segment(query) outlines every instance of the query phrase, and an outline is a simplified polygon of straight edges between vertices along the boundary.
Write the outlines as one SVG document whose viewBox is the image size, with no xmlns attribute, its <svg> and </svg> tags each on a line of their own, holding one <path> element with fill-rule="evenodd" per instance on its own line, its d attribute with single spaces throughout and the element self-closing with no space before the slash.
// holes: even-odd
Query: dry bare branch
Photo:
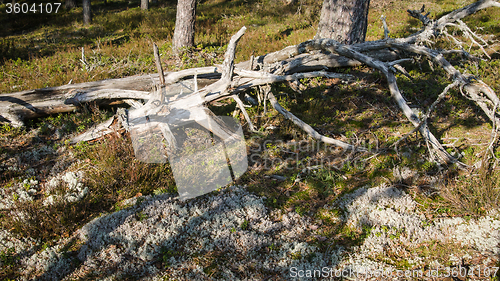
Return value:
<svg viewBox="0 0 500 281">
<path fill-rule="evenodd" d="M 298 126 L 314 139 L 322 141 L 326 143 L 335 145 L 344 149 L 353 150 L 355 149 L 360 150 L 365 150 L 360 147 L 354 147 L 354 146 L 336 139 L 330 138 L 320 134 L 309 125 L 301 120 L 290 112 L 281 106 L 276 99 L 272 93 L 273 92 L 269 92 L 268 97 L 271 104 L 278 112 Z"/>
<path fill-rule="evenodd" d="M 249 130 L 251 131 L 255 131 L 255 128 L 249 116 L 247 111 L 246 110 L 244 105 L 240 98 L 239 99 L 238 95 L 232 95 L 233 99 L 236 101 L 239 108 L 242 112 L 249 126 Z"/>
</svg>

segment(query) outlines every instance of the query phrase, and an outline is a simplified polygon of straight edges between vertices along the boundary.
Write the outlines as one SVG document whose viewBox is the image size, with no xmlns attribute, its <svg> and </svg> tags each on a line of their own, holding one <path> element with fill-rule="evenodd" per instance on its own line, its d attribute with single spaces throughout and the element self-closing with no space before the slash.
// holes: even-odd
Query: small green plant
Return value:
<svg viewBox="0 0 500 281">
<path fill-rule="evenodd" d="M 292 253 L 291 256 L 292 259 L 295 260 L 300 260 L 302 258 L 302 254 L 299 252 L 295 252 L 297 253 Z"/>
<path fill-rule="evenodd" d="M 138 197 L 136 201 L 136 205 L 140 205 L 141 203 L 145 201 L 145 199 L 142 195 L 141 197 Z"/>
<path fill-rule="evenodd" d="M 272 244 L 267 247 L 269 250 L 269 251 L 273 251 L 277 250 L 278 247 L 274 243 Z"/>
<path fill-rule="evenodd" d="M 165 247 L 162 247 L 160 251 L 161 259 L 165 267 L 169 267 L 170 265 L 170 258 L 173 257 L 180 255 L 180 253 L 176 251 L 169 249 Z"/>
<path fill-rule="evenodd" d="M 148 216 L 141 211 L 136 214 L 138 220 L 141 221 L 142 221 L 148 218 Z"/>
<path fill-rule="evenodd" d="M 382 226 L 381 227 L 382 231 L 386 233 L 389 231 L 389 227 L 385 225 L 384 225 Z"/>
<path fill-rule="evenodd" d="M 0 133 L 8 133 L 14 130 L 14 128 L 8 123 L 4 123 L 0 128 Z"/>
<path fill-rule="evenodd" d="M 41 251 L 45 251 L 49 246 L 49 242 L 46 242 L 42 245 L 41 250 Z"/>
<path fill-rule="evenodd" d="M 363 225 L 362 228 L 362 232 L 360 236 L 361 241 L 362 240 L 366 239 L 370 235 L 372 231 L 372 227 L 368 225 Z"/>
<path fill-rule="evenodd" d="M 154 190 L 153 194 L 156 195 L 160 195 L 165 193 L 169 193 L 169 189 L 167 188 L 160 188 L 155 190 Z"/>
<path fill-rule="evenodd" d="M 422 165 L 422 169 L 428 172 L 431 172 L 437 168 L 437 164 L 434 162 L 427 161 Z"/>
<path fill-rule="evenodd" d="M 249 226 L 249 221 L 247 220 L 245 220 L 241 223 L 240 228 L 243 230 L 247 230 Z"/>
<path fill-rule="evenodd" d="M 301 216 L 304 216 L 306 214 L 307 210 L 307 208 L 302 206 L 296 206 L 295 208 L 295 212 Z"/>
<path fill-rule="evenodd" d="M 3 264 L 7 266 L 14 266 L 16 262 L 15 250 L 12 246 L 12 248 L 9 248 L 0 252 L 0 260 L 2 263 Z"/>
</svg>

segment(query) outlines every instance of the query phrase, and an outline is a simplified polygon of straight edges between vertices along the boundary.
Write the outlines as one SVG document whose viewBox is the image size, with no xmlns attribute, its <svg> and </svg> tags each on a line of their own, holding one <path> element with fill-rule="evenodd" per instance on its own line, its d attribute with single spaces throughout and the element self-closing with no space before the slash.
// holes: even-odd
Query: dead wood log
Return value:
<svg viewBox="0 0 500 281">
<path fill-rule="evenodd" d="M 422 55 L 441 66 L 451 77 L 450 87 L 458 84 L 463 95 L 476 103 L 495 124 L 500 124 L 498 109 L 499 100 L 492 88 L 476 78 L 464 75 L 452 66 L 443 56 L 446 50 L 442 52 L 431 49 L 432 40 L 441 35 L 450 36 L 445 30 L 450 27 L 460 28 L 473 44 L 483 50 L 486 42 L 468 28 L 461 19 L 479 10 L 491 7 L 500 7 L 498 1 L 488 0 L 481 0 L 435 20 L 428 18 L 423 9 L 416 11 L 409 10 L 410 15 L 419 19 L 424 25 L 420 31 L 405 38 L 392 39 L 387 36 L 381 40 L 360 43 L 347 46 L 333 40 L 323 39 L 310 40 L 264 56 L 252 57 L 250 61 L 234 64 L 235 51 L 238 40 L 246 32 L 244 27 L 231 38 L 225 57 L 224 64 L 220 66 L 191 69 L 166 74 L 161 86 L 150 93 L 146 93 L 151 87 L 151 76 L 141 76 L 97 82 L 87 85 L 81 84 L 9 94 L 0 95 L 1 114 L 6 118 L 19 124 L 22 119 L 57 111 L 44 109 L 55 102 L 60 111 L 71 109 L 82 103 L 94 100 L 111 99 L 125 99 L 135 107 L 128 112 L 128 120 L 140 125 L 149 121 L 150 117 L 162 119 L 150 122 L 160 129 L 164 138 L 174 147 L 170 128 L 159 123 L 175 124 L 180 121 L 196 121 L 206 128 L 223 135 L 225 130 L 210 122 L 210 113 L 205 106 L 210 102 L 233 97 L 247 120 L 251 129 L 253 128 L 250 118 L 237 94 L 251 88 L 286 81 L 295 82 L 302 78 L 323 77 L 349 79 L 348 75 L 337 74 L 326 71 L 326 69 L 355 66 L 363 64 L 381 71 L 386 78 L 391 95 L 407 118 L 424 137 L 431 155 L 443 163 L 460 163 L 445 150 L 437 138 L 430 132 L 427 122 L 432 107 L 422 120 L 411 110 L 399 90 L 394 72 L 399 71 L 409 76 L 399 64 L 410 59 L 414 54 Z M 312 137 L 345 148 L 353 148 L 352 145 L 323 136 L 280 106 L 271 92 L 264 96 L 264 104 L 268 98 L 275 109 L 307 132 Z M 109 133 L 111 122 L 102 124 L 84 139 L 93 138 L 98 130 L 102 134 Z M 213 78 L 221 78 L 217 81 L 212 80 L 198 89 L 198 75 L 211 74 Z M 43 93 L 58 97 L 47 97 L 43 104 L 37 96 Z M 132 101 L 137 99 L 148 100 L 145 105 Z M 180 80 L 193 75 L 194 79 Z M 385 27 L 384 31 L 387 35 L 390 31 Z M 442 94 L 434 104 L 440 101 Z M 161 64 L 158 68 L 162 73 Z M 32 95 L 32 99 L 25 97 Z"/>
<path fill-rule="evenodd" d="M 24 120 L 65 112 L 70 112 L 76 109 L 82 104 L 95 101 L 99 104 L 106 104 L 116 100 L 130 100 L 126 103 L 132 103 L 134 107 L 139 106 L 131 100 L 148 100 L 150 91 L 154 88 L 154 84 L 161 84 L 158 74 L 152 74 L 82 83 L 10 93 L 0 93 L 0 121 L 10 121 L 13 126 L 24 126 Z M 344 67 L 362 65 L 358 61 L 333 54 L 318 53 L 314 54 L 300 54 L 296 57 L 288 57 L 283 61 L 284 65 L 283 72 L 289 74 L 322 70 L 330 68 Z M 202 87 L 214 82 L 222 73 L 222 67 L 213 66 L 182 70 L 175 72 L 166 73 L 164 81 L 166 85 L 174 84 L 187 77 L 199 75 L 199 82 Z M 255 81 L 248 79 L 231 86 L 236 87 L 241 91 L 257 85 L 280 82 L 285 80 L 290 81 L 293 77 Z M 383 61 L 397 58 L 398 54 L 392 51 L 378 52 L 377 58 Z M 268 55 L 264 62 L 270 65 L 283 55 L 281 51 Z M 248 62 L 243 62 L 235 65 L 235 70 L 247 68 Z M 208 102 L 218 99 L 217 95 L 213 95 L 206 100 Z M 314 77 L 310 74 L 303 74 L 303 77 Z M 319 75 L 324 76 L 322 71 Z"/>
<path fill-rule="evenodd" d="M 129 99 L 136 100 L 148 100 L 150 92 L 155 84 L 159 83 L 159 74 L 132 76 L 124 78 L 102 80 L 100 81 L 66 85 L 55 87 L 45 88 L 12 93 L 0 94 L 0 121 L 10 121 L 13 126 L 24 126 L 24 120 L 31 119 L 53 114 L 73 111 L 82 104 L 95 101 L 99 104 L 105 104 L 117 100 Z M 199 75 L 206 74 L 214 74 L 219 75 L 216 67 L 207 67 L 194 70 L 190 70 L 168 73 L 165 76 L 165 83 L 173 84 L 188 76 L 192 76 L 195 72 Z M 212 83 L 211 79 L 205 79 L 200 82 L 205 85 Z"/>
</svg>

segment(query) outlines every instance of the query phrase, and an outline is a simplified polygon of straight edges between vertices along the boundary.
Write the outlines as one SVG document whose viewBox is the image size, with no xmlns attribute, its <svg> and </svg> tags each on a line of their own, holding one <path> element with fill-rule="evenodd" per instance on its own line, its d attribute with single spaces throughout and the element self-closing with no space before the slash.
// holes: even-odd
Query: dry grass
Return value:
<svg viewBox="0 0 500 281">
<path fill-rule="evenodd" d="M 10 211 L 18 215 L 2 217 L 2 226 L 25 237 L 31 237 L 41 239 L 45 241 L 61 237 L 67 237 L 76 229 L 104 211 L 112 211 L 119 207 L 122 200 L 145 194 L 152 194 L 157 190 L 163 192 L 175 192 L 175 186 L 171 171 L 168 165 L 156 165 L 143 163 L 135 159 L 130 140 L 126 137 L 121 139 L 115 137 L 94 145 L 82 145 L 77 148 L 78 158 L 83 159 L 83 164 L 77 166 L 79 171 L 84 171 L 86 176 L 83 184 L 89 188 L 88 194 L 81 201 L 70 203 L 63 200 L 57 200 L 55 204 L 47 206 L 42 205 L 46 196 L 39 196 L 32 202 L 26 202 L 16 201 L 15 207 Z M 64 194 L 66 186 L 62 185 L 56 189 L 55 194 Z"/>
<path fill-rule="evenodd" d="M 500 205 L 500 177 L 498 172 L 481 172 L 468 175 L 464 175 L 451 179 L 443 188 L 440 192 L 441 196 L 450 204 L 446 204 L 453 212 L 462 216 L 467 216 L 467 215 L 476 217 L 488 214 L 492 211 L 497 210 Z"/>
</svg>

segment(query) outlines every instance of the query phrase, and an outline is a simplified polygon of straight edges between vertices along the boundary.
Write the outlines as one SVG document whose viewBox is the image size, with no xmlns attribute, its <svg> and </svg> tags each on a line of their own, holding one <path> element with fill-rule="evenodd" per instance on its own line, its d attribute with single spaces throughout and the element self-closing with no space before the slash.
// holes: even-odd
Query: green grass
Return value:
<svg viewBox="0 0 500 281">
<path fill-rule="evenodd" d="M 248 109 L 259 133 L 244 132 L 251 145 L 263 148 L 250 153 L 273 160 L 291 158 L 287 165 L 275 165 L 268 170 L 255 163 L 236 183 L 259 195 L 267 197 L 266 204 L 269 208 L 293 212 L 323 222 L 319 232 L 327 241 L 310 240 L 325 248 L 331 243 L 349 247 L 359 245 L 373 232 L 369 225 L 356 230 L 341 223 L 341 210 L 326 209 L 325 205 L 360 187 L 389 183 L 405 189 L 417 202 L 428 219 L 445 215 L 479 217 L 499 207 L 500 174 L 491 159 L 487 168 L 474 178 L 453 166 L 445 170 L 428 161 L 428 153 L 420 135 L 414 134 L 401 143 L 397 152 L 389 146 L 413 128 L 391 98 L 381 74 L 364 66 L 337 71 L 357 75 L 360 79 L 346 84 L 334 79 L 305 79 L 300 82 L 308 88 L 300 93 L 294 91 L 286 84 L 273 85 L 274 93 L 284 107 L 325 135 L 369 147 L 372 152 L 349 155 L 330 146 L 319 147 L 292 123 L 268 107 L 265 116 L 262 104 Z M 198 4 L 195 46 L 177 58 L 170 51 L 175 15 L 175 3 L 163 3 L 146 11 L 138 10 L 138 1 L 112 1 L 106 6 L 94 0 L 94 22 L 89 26 L 82 26 L 80 8 L 45 17 L 20 17 L 2 31 L 0 42 L 0 93 L 52 86 L 155 72 L 151 45 L 153 41 L 159 43 L 163 63 L 170 70 L 209 65 L 221 62 L 225 47 L 233 33 L 245 25 L 249 28 L 237 48 L 237 61 L 247 60 L 251 55 L 261 55 L 312 38 L 315 34 L 321 2 L 305 1 L 285 8 L 280 1 L 228 1 L 210 0 Z M 0 125 L 0 163 L 4 164 L 12 157 L 44 145 L 63 151 L 60 156 L 47 156 L 23 168 L 38 168 L 60 160 L 67 153 L 73 154 L 80 162 L 74 169 L 82 169 L 87 175 L 85 185 L 89 187 L 89 194 L 80 202 L 42 206 L 42 196 L 31 203 L 16 203 L 16 209 L 28 214 L 28 221 L 21 221 L 5 212 L 0 213 L 0 224 L 20 235 L 40 238 L 41 245 L 67 235 L 96 216 L 125 208 L 121 202 L 132 197 L 177 192 L 169 164 L 146 164 L 135 160 L 129 135 L 115 136 L 91 143 L 67 144 L 71 135 L 84 131 L 112 115 L 113 110 L 90 106 L 73 113 L 56 115 L 31 121 L 25 129 L 14 128 L 7 124 Z M 491 126 L 480 110 L 456 91 L 450 91 L 449 95 L 439 104 L 430 119 L 432 132 L 449 144 L 448 151 L 461 156 L 461 161 L 471 166 L 484 157 L 485 142 L 489 141 Z M 449 82 L 443 70 L 431 68 L 423 59 L 415 64 L 403 64 L 413 79 L 398 76 L 399 87 L 412 107 L 427 108 Z M 406 36 L 418 30 L 421 24 L 408 16 L 404 10 L 421 8 L 409 1 L 381 1 L 373 1 L 369 16 L 367 40 L 376 40 L 384 37 L 379 15 L 386 15 L 392 37 Z M 493 59 L 488 61 L 458 63 L 458 58 L 449 58 L 461 70 L 477 75 L 499 92 L 500 59 L 494 48 L 488 51 Z M 472 26 L 499 37 L 500 9 L 489 9 L 465 20 Z M 0 188 L 8 188 L 31 176 L 24 171 L 6 170 L 0 177 Z M 454 1 L 425 2 L 433 17 L 458 7 Z M 424 247 L 411 250 L 417 255 L 444 260 L 446 245 L 432 245 L 436 252 L 426 251 Z M 218 276 L 218 259 L 225 261 L 223 256 L 209 254 L 202 266 L 206 272 Z M 421 176 L 397 182 L 393 172 L 396 167 L 409 167 Z M 14 276 L 16 257 L 7 251 L 0 253 L 0 260 L 9 267 L 8 279 Z M 212 107 L 217 115 L 230 115 L 236 106 L 229 101 L 225 107 Z M 390 262 L 400 269 L 410 267 L 393 253 Z M 168 259 L 181 253 L 164 251 L 161 258 L 164 266 L 168 266 Z M 305 174 L 303 168 L 321 163 L 327 158 L 327 165 Z M 436 176 L 440 192 L 435 192 L 426 176 Z M 87 60 L 93 67 L 88 69 L 80 62 L 82 46 Z M 41 181 L 49 179 L 49 171 L 38 171 L 36 179 Z M 10 19 L 3 13 L 6 5 L 0 5 L 0 22 L 5 23 Z M 249 229 L 249 222 L 245 221 L 231 232 Z M 445 40 L 436 42 L 436 47 L 453 47 L 451 43 Z M 271 175 L 281 175 L 287 178 L 284 182 L 273 179 Z M 495 143 L 492 150 L 500 158 L 500 147 Z M 291 143 L 302 142 L 309 149 L 302 149 Z M 137 213 L 137 220 L 147 219 L 144 213 Z M 400 230 L 388 229 L 395 238 Z M 476 47 L 470 53 L 481 55 Z M 31 26 L 23 35 L 18 32 Z M 277 130 L 265 129 L 273 124 Z M 297 254 L 294 259 L 305 258 Z"/>
<path fill-rule="evenodd" d="M 217 47 L 222 47 L 227 44 L 231 35 L 244 25 L 249 27 L 238 48 L 237 61 L 246 60 L 253 54 L 257 55 L 276 50 L 291 44 L 296 44 L 312 37 L 314 33 L 312 14 L 318 9 L 318 5 L 307 3 L 305 12 L 296 13 L 298 7 L 292 6 L 283 11 L 281 3 L 270 2 L 263 5 L 258 2 L 249 2 L 245 3 L 208 1 L 198 5 L 197 13 L 195 41 L 196 48 L 190 57 L 182 58 L 181 64 L 169 53 L 175 20 L 175 3 L 163 3 L 146 11 L 139 10 L 138 1 L 112 1 L 107 5 L 93 0 L 94 15 L 92 25 L 86 26 L 82 25 L 81 7 L 68 11 L 61 7 L 58 14 L 37 17 L 22 15 L 15 16 L 5 13 L 6 5 L 0 5 L 0 22 L 7 26 L 0 41 L 0 78 L 3 82 L 0 88 L 1 93 L 66 84 L 70 81 L 74 83 L 99 80 L 154 72 L 152 42 L 157 42 L 163 56 L 164 64 L 170 69 L 186 68 L 209 65 L 222 62 L 213 58 L 219 58 L 222 53 Z M 82 46 L 85 50 L 86 59 L 96 67 L 90 71 L 80 62 Z M 30 25 L 29 33 L 19 35 L 20 30 L 24 30 Z"/>
</svg>

